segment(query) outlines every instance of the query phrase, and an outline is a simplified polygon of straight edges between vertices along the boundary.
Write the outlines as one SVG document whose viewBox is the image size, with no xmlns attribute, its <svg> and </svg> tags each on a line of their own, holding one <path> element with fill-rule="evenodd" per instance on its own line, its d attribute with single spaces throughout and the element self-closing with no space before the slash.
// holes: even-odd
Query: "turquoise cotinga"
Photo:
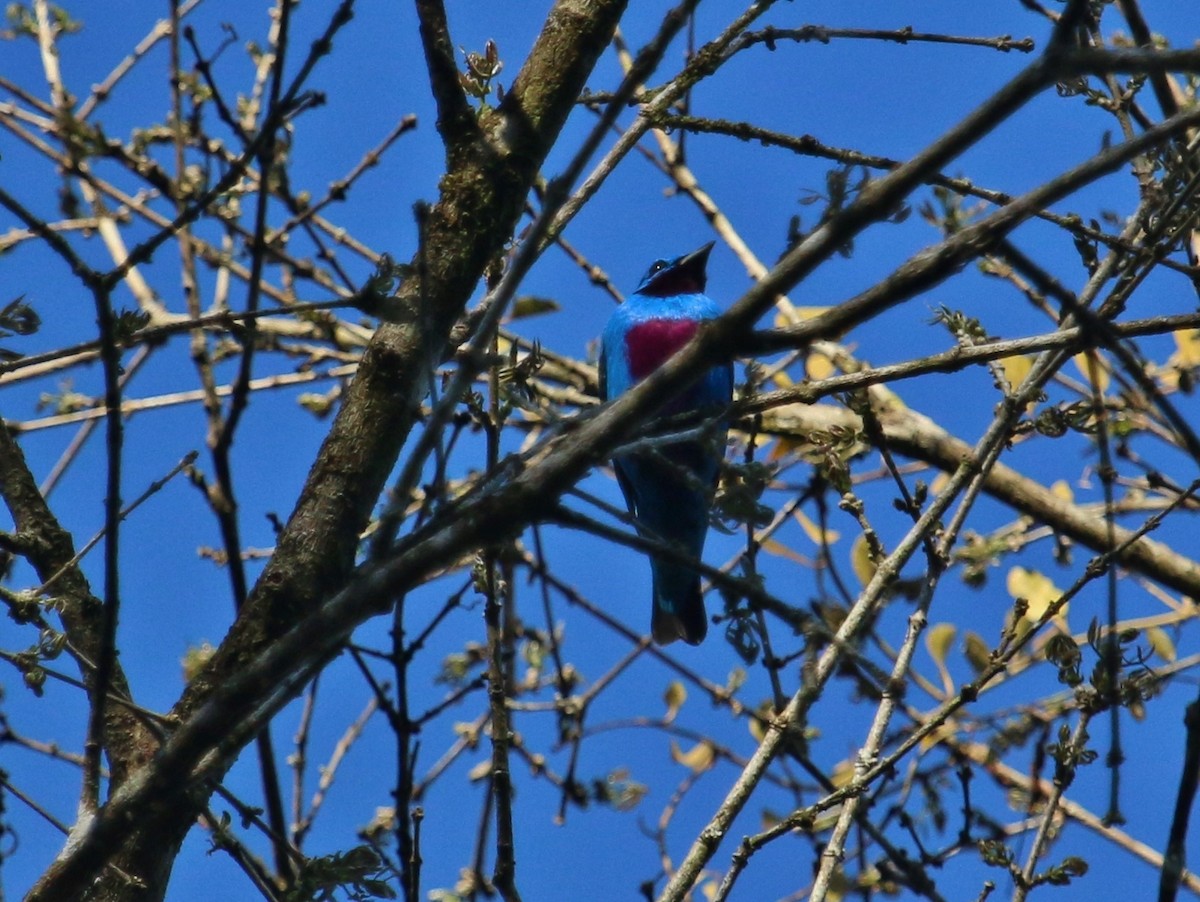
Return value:
<svg viewBox="0 0 1200 902">
<path fill-rule="evenodd" d="M 691 253 L 671 260 L 661 259 L 654 262 L 633 295 L 614 312 L 603 333 L 600 367 L 601 397 L 606 401 L 625 392 L 662 365 L 695 335 L 701 322 L 719 316 L 718 306 L 705 295 L 707 261 L 712 242 Z M 618 454 L 613 461 L 617 479 L 640 532 L 650 538 L 669 542 L 698 561 L 701 556 L 708 528 L 709 512 L 723 453 L 725 431 L 723 427 L 701 438 L 674 441 L 633 452 Z M 661 645 L 680 639 L 692 645 L 701 643 L 708 628 L 698 572 L 691 567 L 652 556 L 653 590 L 652 638 Z M 660 412 L 665 416 L 703 410 L 721 411 L 731 400 L 733 383 L 732 364 L 713 368 Z"/>
</svg>

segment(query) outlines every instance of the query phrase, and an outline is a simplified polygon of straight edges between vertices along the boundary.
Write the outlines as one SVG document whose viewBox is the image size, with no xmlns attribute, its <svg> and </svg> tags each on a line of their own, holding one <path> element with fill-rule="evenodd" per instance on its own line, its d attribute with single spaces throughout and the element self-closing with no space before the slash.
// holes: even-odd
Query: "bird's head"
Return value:
<svg viewBox="0 0 1200 902">
<path fill-rule="evenodd" d="M 707 260 L 715 242 L 710 242 L 690 253 L 671 260 L 663 259 L 656 260 L 649 269 L 637 289 L 638 294 L 654 297 L 669 297 L 684 294 L 703 293 L 706 285 L 706 268 Z"/>
</svg>

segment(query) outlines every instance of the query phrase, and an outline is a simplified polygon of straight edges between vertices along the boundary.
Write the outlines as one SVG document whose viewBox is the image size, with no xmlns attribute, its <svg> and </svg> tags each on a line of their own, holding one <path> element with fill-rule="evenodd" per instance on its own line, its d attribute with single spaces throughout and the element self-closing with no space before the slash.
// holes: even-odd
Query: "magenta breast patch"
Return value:
<svg viewBox="0 0 1200 902">
<path fill-rule="evenodd" d="M 636 381 L 644 378 L 660 366 L 673 354 L 685 345 L 697 333 L 698 323 L 692 320 L 674 319 L 655 319 L 639 323 L 630 328 L 625 339 L 632 378 Z"/>
</svg>

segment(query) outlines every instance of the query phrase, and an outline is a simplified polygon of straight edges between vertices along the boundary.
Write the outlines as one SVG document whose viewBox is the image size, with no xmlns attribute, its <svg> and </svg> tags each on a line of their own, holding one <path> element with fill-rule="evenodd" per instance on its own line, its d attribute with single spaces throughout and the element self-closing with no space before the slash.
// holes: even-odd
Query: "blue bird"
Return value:
<svg viewBox="0 0 1200 902">
<path fill-rule="evenodd" d="M 600 394 L 605 401 L 622 394 L 663 364 L 695 335 L 702 321 L 715 318 L 721 311 L 705 294 L 706 266 L 713 242 L 674 260 L 659 259 L 653 263 L 633 295 L 613 313 L 601 337 Z M 617 455 L 613 461 L 617 479 L 640 533 L 674 544 L 697 560 L 701 557 L 708 528 L 709 512 L 723 454 L 725 431 L 722 427 L 712 438 L 678 441 L 638 452 Z M 692 568 L 652 556 L 653 591 L 652 634 L 654 641 L 664 645 L 679 639 L 696 646 L 707 633 L 707 618 L 700 590 L 700 574 Z M 732 363 L 713 368 L 681 396 L 668 403 L 661 413 L 666 416 L 707 409 L 719 410 L 731 401 L 733 382 Z"/>
</svg>

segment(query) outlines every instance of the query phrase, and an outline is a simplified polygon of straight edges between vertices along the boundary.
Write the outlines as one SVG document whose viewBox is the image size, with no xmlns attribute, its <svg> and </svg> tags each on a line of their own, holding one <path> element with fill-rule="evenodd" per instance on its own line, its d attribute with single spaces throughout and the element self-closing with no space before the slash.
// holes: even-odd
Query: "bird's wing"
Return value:
<svg viewBox="0 0 1200 902">
<path fill-rule="evenodd" d="M 636 516 L 636 497 L 631 476 L 622 465 L 621 460 L 618 458 L 613 460 L 613 467 L 619 486 L 626 501 L 627 507 L 632 516 Z M 607 349 L 602 342 L 598 366 L 599 395 L 602 402 L 610 401 L 608 390 Z"/>
<path fill-rule="evenodd" d="M 620 458 L 613 458 L 613 467 L 618 483 L 626 502 L 630 515 L 636 518 L 638 514 L 636 499 L 636 495 L 632 478 L 623 465 Z"/>
</svg>

